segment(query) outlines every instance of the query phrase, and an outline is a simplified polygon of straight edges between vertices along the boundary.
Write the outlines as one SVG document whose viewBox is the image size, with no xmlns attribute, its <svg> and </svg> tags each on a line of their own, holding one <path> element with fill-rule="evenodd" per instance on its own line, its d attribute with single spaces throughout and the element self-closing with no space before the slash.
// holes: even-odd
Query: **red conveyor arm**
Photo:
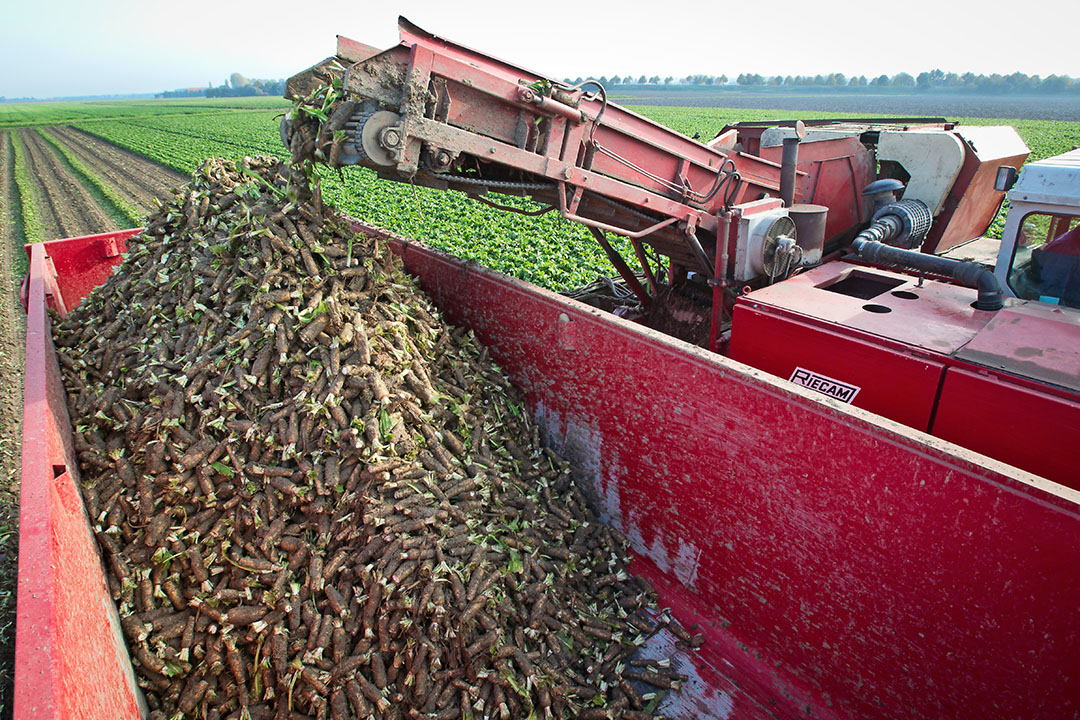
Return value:
<svg viewBox="0 0 1080 720">
<path fill-rule="evenodd" d="M 357 109 L 345 128 L 346 151 L 334 154 L 342 164 L 361 164 L 376 168 L 383 178 L 461 190 L 478 197 L 489 191 L 529 195 L 571 219 L 599 230 L 639 238 L 683 266 L 712 272 L 707 258 L 714 255 L 717 215 L 728 207 L 779 190 L 779 165 L 750 155 L 704 145 L 608 101 L 599 84 L 573 87 L 429 34 L 401 18 L 401 44 L 373 55 L 368 47 L 340 37 L 337 61 L 344 68 L 344 88 Z M 290 79 L 289 92 L 294 93 L 324 64 Z"/>
</svg>

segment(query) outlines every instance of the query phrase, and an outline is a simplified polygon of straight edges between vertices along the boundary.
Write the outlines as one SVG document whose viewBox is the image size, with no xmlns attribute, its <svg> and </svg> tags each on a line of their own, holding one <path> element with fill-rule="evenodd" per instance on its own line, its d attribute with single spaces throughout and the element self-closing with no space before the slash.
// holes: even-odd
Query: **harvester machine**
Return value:
<svg viewBox="0 0 1080 720">
<path fill-rule="evenodd" d="M 337 54 L 288 80 L 286 96 L 298 99 L 336 90 L 324 113 L 292 112 L 282 122 L 282 139 L 296 157 L 309 157 L 333 166 L 364 165 L 385 179 L 464 193 L 487 205 L 528 216 L 552 212 L 587 227 L 622 279 L 621 314 L 815 390 L 835 401 L 856 405 L 1079 488 L 1075 464 L 1059 450 L 1080 438 L 1080 294 L 1080 271 L 1066 248 L 1080 208 L 1051 205 L 1036 210 L 1034 237 L 1018 234 L 1021 218 L 1012 218 L 1000 248 L 983 238 L 1029 151 L 1012 127 L 965 127 L 941 118 L 889 118 L 733 124 L 706 143 L 691 139 L 613 103 L 601 83 L 566 84 L 434 36 L 400 19 L 401 43 L 384 51 L 338 36 Z M 1016 432 L 1035 423 L 1044 430 L 1018 443 Z M 1054 259 L 1057 287 L 1039 280 Z M 528 207 L 498 197 L 526 195 L 539 204 Z M 609 240 L 614 234 L 630 241 L 623 254 Z"/>
</svg>

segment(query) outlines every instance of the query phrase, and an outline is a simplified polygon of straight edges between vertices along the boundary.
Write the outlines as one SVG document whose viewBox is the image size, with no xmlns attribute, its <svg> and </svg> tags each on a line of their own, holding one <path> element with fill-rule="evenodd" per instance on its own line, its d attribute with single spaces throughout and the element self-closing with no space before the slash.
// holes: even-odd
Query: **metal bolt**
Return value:
<svg viewBox="0 0 1080 720">
<path fill-rule="evenodd" d="M 401 142 L 401 132 L 396 128 L 390 127 L 383 130 L 380 140 L 381 144 L 389 148 L 397 147 Z"/>
<path fill-rule="evenodd" d="M 450 165 L 452 158 L 451 154 L 445 150 L 440 150 L 435 157 L 435 163 L 438 168 L 446 167 Z"/>
</svg>

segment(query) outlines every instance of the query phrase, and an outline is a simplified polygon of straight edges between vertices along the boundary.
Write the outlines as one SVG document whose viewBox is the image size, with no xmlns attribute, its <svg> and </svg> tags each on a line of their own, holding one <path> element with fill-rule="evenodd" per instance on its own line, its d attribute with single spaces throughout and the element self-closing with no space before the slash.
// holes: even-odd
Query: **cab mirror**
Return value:
<svg viewBox="0 0 1080 720">
<path fill-rule="evenodd" d="M 997 170 L 994 186 L 995 190 L 1002 191 L 1008 191 L 1015 185 L 1018 175 L 1016 168 L 1011 166 L 1000 166 Z"/>
</svg>

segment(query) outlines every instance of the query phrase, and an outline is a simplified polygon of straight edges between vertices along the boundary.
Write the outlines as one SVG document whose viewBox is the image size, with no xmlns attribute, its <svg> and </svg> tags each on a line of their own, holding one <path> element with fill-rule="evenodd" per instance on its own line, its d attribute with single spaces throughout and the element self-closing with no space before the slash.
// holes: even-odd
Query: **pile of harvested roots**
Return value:
<svg viewBox="0 0 1080 720">
<path fill-rule="evenodd" d="M 680 678 L 665 666 L 632 655 L 656 625 L 648 584 L 626 573 L 627 543 L 588 510 L 562 459 L 540 446 L 538 433 L 513 388 L 469 333 L 448 326 L 380 241 L 356 234 L 321 202 L 298 169 L 257 157 L 238 164 L 208 160 L 176 198 L 151 218 L 116 273 L 61 324 L 56 336 L 71 409 L 86 501 L 133 661 L 154 718 L 227 718 L 640 718 L 652 713 L 660 693 L 679 686 Z"/>
</svg>

